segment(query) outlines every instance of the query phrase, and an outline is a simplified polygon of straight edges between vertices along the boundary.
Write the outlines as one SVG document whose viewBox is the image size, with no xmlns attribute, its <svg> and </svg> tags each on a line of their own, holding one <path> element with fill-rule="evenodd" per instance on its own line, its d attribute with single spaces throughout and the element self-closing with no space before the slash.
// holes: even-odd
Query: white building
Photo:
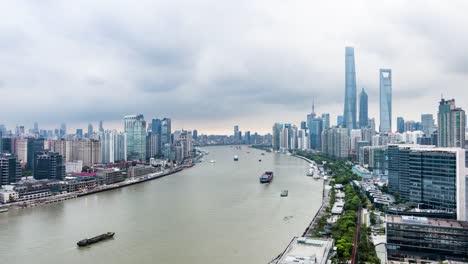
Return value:
<svg viewBox="0 0 468 264">
<path fill-rule="evenodd" d="M 78 173 L 82 171 L 83 163 L 81 160 L 76 160 L 78 161 L 70 161 L 65 163 L 66 174 L 67 173 Z"/>
</svg>

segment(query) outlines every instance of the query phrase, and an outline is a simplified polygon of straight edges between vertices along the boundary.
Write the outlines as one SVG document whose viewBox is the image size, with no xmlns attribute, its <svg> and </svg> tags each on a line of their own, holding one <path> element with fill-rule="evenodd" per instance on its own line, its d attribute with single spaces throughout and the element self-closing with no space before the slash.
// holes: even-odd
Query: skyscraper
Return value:
<svg viewBox="0 0 468 264">
<path fill-rule="evenodd" d="M 170 118 L 163 118 L 161 122 L 161 139 L 162 145 L 166 144 L 170 144 L 171 142 L 171 120 Z"/>
<path fill-rule="evenodd" d="M 27 168 L 30 170 L 34 170 L 35 160 L 38 152 L 44 151 L 44 139 L 42 138 L 28 138 L 27 141 Z"/>
<path fill-rule="evenodd" d="M 93 134 L 93 126 L 90 122 L 88 125 L 88 130 L 87 135 L 89 139 Z"/>
<path fill-rule="evenodd" d="M 102 133 L 104 132 L 103 123 L 102 119 L 100 122 L 99 120 L 99 132 Z"/>
<path fill-rule="evenodd" d="M 161 141 L 162 127 L 162 121 L 159 119 L 152 119 L 151 126 L 151 133 L 156 135 L 157 139 L 157 151 L 159 151 L 155 154 L 161 154 L 161 149 L 162 145 Z"/>
<path fill-rule="evenodd" d="M 127 136 L 127 160 L 146 160 L 146 122 L 144 119 L 143 115 L 139 115 L 129 115 L 124 117 L 124 130 Z M 169 136 L 170 139 L 170 133 Z"/>
<path fill-rule="evenodd" d="M 65 123 L 62 123 L 60 129 L 59 133 L 59 137 L 62 137 L 66 135 L 67 133 L 67 128 Z"/>
<path fill-rule="evenodd" d="M 39 133 L 39 129 L 38 122 L 34 122 L 34 127 L 33 132 L 35 133 Z"/>
<path fill-rule="evenodd" d="M 403 118 L 404 117 L 397 117 L 397 132 L 400 133 L 406 132 L 405 131 L 405 122 Z"/>
<path fill-rule="evenodd" d="M 344 120 L 342 115 L 338 115 L 337 118 L 337 126 L 343 126 L 343 124 Z"/>
<path fill-rule="evenodd" d="M 322 140 L 323 122 L 322 118 L 318 118 L 316 117 L 311 120 L 311 121 L 309 125 L 310 147 L 312 149 L 318 149 L 320 150 L 322 146 Z"/>
<path fill-rule="evenodd" d="M 76 136 L 80 139 L 84 138 L 83 137 L 83 129 L 77 129 L 76 132 Z"/>
<path fill-rule="evenodd" d="M 323 113 L 321 117 L 322 117 L 323 123 L 323 128 L 325 129 L 329 129 L 330 127 L 330 114 L 328 113 Z"/>
<path fill-rule="evenodd" d="M 434 119 L 432 114 L 422 114 L 421 117 L 422 131 L 427 135 L 425 136 L 430 136 L 435 130 L 435 124 Z"/>
<path fill-rule="evenodd" d="M 380 69 L 380 127 L 380 132 L 392 132 L 392 76 L 391 69 Z"/>
<path fill-rule="evenodd" d="M 364 128 L 368 127 L 369 120 L 368 119 L 368 96 L 363 87 L 361 94 L 360 92 L 359 109 L 359 126 L 360 128 Z"/>
<path fill-rule="evenodd" d="M 344 127 L 351 129 L 355 129 L 357 125 L 356 118 L 357 103 L 356 96 L 357 98 L 356 83 L 355 61 L 354 54 L 354 47 L 346 47 L 345 50 L 345 91 L 344 118 Z"/>
<path fill-rule="evenodd" d="M 438 120 L 438 142 L 439 146 L 444 147 L 459 147 L 464 148 L 465 144 L 465 121 L 466 123 L 465 111 L 455 106 L 455 99 L 449 100 L 442 99 L 439 105 Z"/>
<path fill-rule="evenodd" d="M 281 129 L 283 128 L 283 124 L 277 123 L 276 122 L 273 126 L 272 131 L 272 145 L 274 150 L 279 150 L 280 148 L 280 142 L 281 136 L 280 138 Z"/>
</svg>

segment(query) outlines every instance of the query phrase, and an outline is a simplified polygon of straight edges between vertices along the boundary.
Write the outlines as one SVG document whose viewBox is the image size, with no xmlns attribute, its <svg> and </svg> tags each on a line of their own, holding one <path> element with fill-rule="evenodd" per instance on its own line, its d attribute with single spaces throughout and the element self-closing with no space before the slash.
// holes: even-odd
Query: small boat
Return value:
<svg viewBox="0 0 468 264">
<path fill-rule="evenodd" d="M 259 158 L 259 162 L 262 162 L 261 158 L 260 160 Z"/>
<path fill-rule="evenodd" d="M 284 190 L 282 191 L 280 196 L 283 197 L 287 197 L 288 195 L 288 190 Z"/>
<path fill-rule="evenodd" d="M 234 157 L 234 161 L 238 161 L 239 159 L 237 155 L 235 156 Z"/>
<path fill-rule="evenodd" d="M 261 155 L 265 155 L 265 153 L 261 153 Z"/>
<path fill-rule="evenodd" d="M 216 163 L 216 161 L 214 160 L 210 160 L 210 163 Z"/>
<path fill-rule="evenodd" d="M 2 208 L 4 209 L 0 209 L 0 213 L 8 212 L 9 209 L 7 208 Z"/>
<path fill-rule="evenodd" d="M 311 167 L 308 172 L 305 174 L 308 176 L 314 176 L 314 171 Z"/>
<path fill-rule="evenodd" d="M 87 246 L 98 242 L 112 238 L 114 238 L 113 237 L 115 233 L 113 232 L 108 232 L 92 238 L 80 240 L 77 244 L 80 247 Z"/>
<path fill-rule="evenodd" d="M 323 180 L 326 180 L 324 181 L 328 180 L 328 177 L 327 176 L 323 176 Z"/>
<path fill-rule="evenodd" d="M 269 171 L 268 171 L 263 174 L 262 175 L 260 178 L 260 183 L 270 183 L 272 181 L 273 177 L 273 172 Z"/>
</svg>

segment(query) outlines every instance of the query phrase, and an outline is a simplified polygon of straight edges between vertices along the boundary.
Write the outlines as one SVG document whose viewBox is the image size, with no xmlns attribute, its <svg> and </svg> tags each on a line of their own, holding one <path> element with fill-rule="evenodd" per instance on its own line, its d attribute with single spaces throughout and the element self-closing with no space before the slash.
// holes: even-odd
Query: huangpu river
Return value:
<svg viewBox="0 0 468 264">
<path fill-rule="evenodd" d="M 245 147 L 218 146 L 204 148 L 210 153 L 204 157 L 205 161 L 181 172 L 159 179 L 140 184 L 57 203 L 30 208 L 15 210 L 0 214 L 0 263 L 46 263 L 50 264 L 99 263 L 126 264 L 130 263 L 193 264 L 222 263 L 227 264 L 251 264 L 266 263 L 282 252 L 294 236 L 300 236 L 308 225 L 320 206 L 323 182 L 306 176 L 308 165 L 304 160 L 283 154 L 269 153 L 261 156 L 262 151 Z M 79 240 L 104 233 L 109 231 L 116 232 L 114 239 L 101 242 L 85 248 L 79 248 L 75 245 Z M 259 175 L 268 170 L 274 171 L 274 178 L 271 184 L 259 184 Z M 280 197 L 281 190 L 289 190 L 289 197 Z M 232 160 L 235 155 L 239 156 L 239 161 Z"/>
</svg>

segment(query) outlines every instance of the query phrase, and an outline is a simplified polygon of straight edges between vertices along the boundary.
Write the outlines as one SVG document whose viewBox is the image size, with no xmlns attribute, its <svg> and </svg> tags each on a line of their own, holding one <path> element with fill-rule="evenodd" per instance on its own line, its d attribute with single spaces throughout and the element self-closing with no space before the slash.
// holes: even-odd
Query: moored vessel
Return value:
<svg viewBox="0 0 468 264">
<path fill-rule="evenodd" d="M 260 178 L 260 183 L 270 183 L 272 181 L 273 177 L 273 172 L 269 171 L 268 171 L 263 174 L 262 175 Z"/>
<path fill-rule="evenodd" d="M 113 237 L 115 233 L 113 232 L 109 232 L 102 234 L 88 239 L 88 238 L 81 240 L 76 244 L 80 247 L 81 247 L 90 245 L 101 241 L 109 239 Z"/>
<path fill-rule="evenodd" d="M 288 195 L 288 190 L 284 190 L 282 191 L 280 196 L 283 197 L 287 197 Z"/>
<path fill-rule="evenodd" d="M 8 212 L 9 209 L 7 208 L 2 208 L 1 210 L 0 208 L 0 213 Z"/>
</svg>

